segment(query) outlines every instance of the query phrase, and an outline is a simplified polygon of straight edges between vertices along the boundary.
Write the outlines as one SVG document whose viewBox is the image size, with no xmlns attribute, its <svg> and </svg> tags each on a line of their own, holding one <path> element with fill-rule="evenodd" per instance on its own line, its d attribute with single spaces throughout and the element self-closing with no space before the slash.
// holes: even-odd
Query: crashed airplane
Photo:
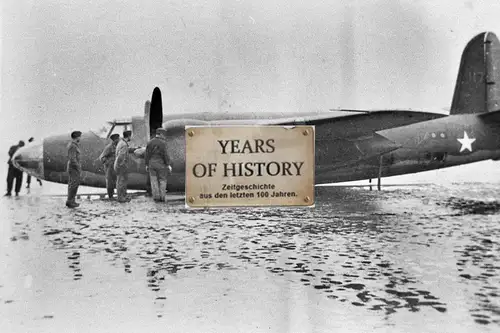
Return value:
<svg viewBox="0 0 500 333">
<path fill-rule="evenodd" d="M 98 158 L 113 133 L 121 134 L 124 129 L 133 129 L 132 147 L 145 147 L 152 133 L 159 127 L 167 129 L 169 154 L 174 162 L 173 169 L 168 181 L 168 191 L 185 191 L 185 125 L 314 125 L 316 129 L 315 174 L 316 184 L 351 181 L 414 173 L 491 159 L 500 160 L 500 42 L 493 32 L 483 32 L 469 41 L 463 52 L 449 115 L 421 111 L 393 110 L 366 111 L 362 110 L 334 110 L 316 113 L 244 113 L 237 114 L 213 113 L 163 114 L 160 89 L 156 87 L 153 91 L 151 102 L 146 102 L 144 117 L 134 117 L 129 121 L 112 121 L 110 130 L 103 135 L 90 131 L 83 134 L 80 141 L 82 166 L 81 185 L 106 188 L 104 170 Z M 16 167 L 33 176 L 47 181 L 66 184 L 69 178 L 65 170 L 67 159 L 67 145 L 70 140 L 69 134 L 47 137 L 39 144 L 20 148 L 12 159 Z M 128 189 L 145 190 L 147 178 L 143 157 L 131 155 Z"/>
</svg>

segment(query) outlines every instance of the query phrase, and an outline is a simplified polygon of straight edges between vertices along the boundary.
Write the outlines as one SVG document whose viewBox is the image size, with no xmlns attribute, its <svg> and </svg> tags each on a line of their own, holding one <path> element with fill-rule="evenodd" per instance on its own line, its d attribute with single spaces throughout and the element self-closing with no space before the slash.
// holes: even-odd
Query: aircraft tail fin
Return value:
<svg viewBox="0 0 500 333">
<path fill-rule="evenodd" d="M 492 32 L 483 32 L 471 39 L 463 51 L 454 93 L 450 111 L 450 115 L 459 114 L 484 113 L 500 109 L 500 43 L 496 35 Z"/>
</svg>

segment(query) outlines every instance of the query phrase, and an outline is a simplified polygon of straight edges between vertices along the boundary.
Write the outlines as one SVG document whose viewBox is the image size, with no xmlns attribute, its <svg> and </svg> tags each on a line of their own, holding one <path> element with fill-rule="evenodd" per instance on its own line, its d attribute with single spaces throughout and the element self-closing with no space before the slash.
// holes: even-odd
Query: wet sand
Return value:
<svg viewBox="0 0 500 333">
<path fill-rule="evenodd" d="M 79 208 L 71 211 L 64 206 L 64 198 L 44 196 L 42 189 L 18 198 L 2 198 L 0 301 L 1 326 L 10 332 L 332 332 L 496 332 L 500 327 L 500 210 L 498 185 L 467 184 L 445 187 L 390 188 L 380 192 L 361 189 L 318 188 L 315 209 L 261 209 L 189 210 L 179 201 L 161 205 L 141 196 L 126 205 L 102 200 L 83 200 Z"/>
</svg>

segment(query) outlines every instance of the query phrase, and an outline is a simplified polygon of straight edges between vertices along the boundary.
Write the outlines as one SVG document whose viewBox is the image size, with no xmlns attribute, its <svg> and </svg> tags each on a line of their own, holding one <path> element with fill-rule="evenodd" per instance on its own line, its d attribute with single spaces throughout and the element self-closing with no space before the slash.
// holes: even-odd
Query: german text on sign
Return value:
<svg viewBox="0 0 500 333">
<path fill-rule="evenodd" d="M 186 127 L 186 204 L 192 207 L 274 206 L 310 206 L 314 204 L 314 171 L 315 167 L 314 126 L 204 126 Z"/>
</svg>

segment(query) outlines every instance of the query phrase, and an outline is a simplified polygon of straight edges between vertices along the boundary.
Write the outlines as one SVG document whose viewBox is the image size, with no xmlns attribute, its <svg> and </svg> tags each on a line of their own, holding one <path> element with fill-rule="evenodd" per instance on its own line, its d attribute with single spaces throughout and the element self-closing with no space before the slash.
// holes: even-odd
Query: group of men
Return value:
<svg viewBox="0 0 500 333">
<path fill-rule="evenodd" d="M 23 176 L 23 172 L 15 167 L 13 164 L 12 159 L 17 150 L 26 145 L 22 140 L 16 145 L 11 146 L 8 153 L 9 157 L 8 162 L 7 188 L 6 196 L 11 196 L 13 187 L 15 191 L 15 195 L 18 196 L 21 189 Z M 31 182 L 31 175 L 28 174 L 27 179 L 27 183 L 26 188 L 29 189 Z M 32 136 L 27 142 L 31 143 L 35 140 Z M 36 179 L 41 186 L 42 184 L 41 179 Z M 13 186 L 15 181 L 15 187 Z"/>
<path fill-rule="evenodd" d="M 122 203 L 129 202 L 130 198 L 127 193 L 129 154 L 135 152 L 137 148 L 133 148 L 129 147 L 129 143 L 132 137 L 132 132 L 128 130 L 123 132 L 123 137 L 121 140 L 119 134 L 114 134 L 110 136 L 111 142 L 104 149 L 99 158 L 104 166 L 105 172 L 107 192 L 109 199 L 114 199 L 114 189 L 117 188 L 117 201 Z M 156 136 L 149 141 L 145 150 L 145 156 L 146 170 L 149 176 L 152 195 L 155 201 L 160 202 L 164 202 L 166 193 L 167 183 L 167 175 L 172 169 L 169 156 L 167 152 L 166 139 L 166 131 L 159 127 L 156 131 Z M 68 194 L 66 203 L 66 207 L 73 208 L 80 206 L 75 200 L 80 182 L 81 167 L 79 142 L 82 134 L 79 130 L 71 133 L 72 142 L 68 145 L 68 159 L 67 170 L 69 178 L 68 181 Z"/>
</svg>

